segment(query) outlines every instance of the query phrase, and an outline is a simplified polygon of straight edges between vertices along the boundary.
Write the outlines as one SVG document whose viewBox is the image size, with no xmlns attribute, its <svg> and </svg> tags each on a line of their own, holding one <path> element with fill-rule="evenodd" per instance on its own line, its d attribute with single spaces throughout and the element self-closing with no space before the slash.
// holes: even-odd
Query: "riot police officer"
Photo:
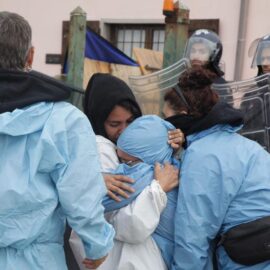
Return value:
<svg viewBox="0 0 270 270">
<path fill-rule="evenodd" d="M 249 51 L 253 51 L 255 46 L 256 46 L 256 50 L 254 55 L 251 67 L 254 68 L 258 67 L 258 72 L 257 76 L 268 73 L 270 73 L 270 35 L 265 35 L 267 36 L 264 36 L 258 40 L 256 40 L 253 42 Z"/>
<path fill-rule="evenodd" d="M 212 31 L 205 29 L 199 29 L 194 32 L 189 39 L 187 43 L 185 51 L 184 56 L 190 60 L 192 66 L 204 66 L 208 69 L 213 72 L 217 75 L 216 80 L 215 78 L 214 83 L 226 83 L 225 79 L 223 78 L 224 72 L 221 70 L 219 65 L 222 54 L 223 47 L 220 39 L 217 34 Z"/>
</svg>

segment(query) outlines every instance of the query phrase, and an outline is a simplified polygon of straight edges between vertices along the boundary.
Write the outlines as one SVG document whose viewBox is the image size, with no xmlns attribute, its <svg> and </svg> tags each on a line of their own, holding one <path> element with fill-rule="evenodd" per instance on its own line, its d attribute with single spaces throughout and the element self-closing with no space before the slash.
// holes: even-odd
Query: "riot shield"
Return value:
<svg viewBox="0 0 270 270">
<path fill-rule="evenodd" d="M 129 84 L 142 110 L 143 114 L 160 114 L 162 107 L 165 90 L 169 89 L 173 87 L 177 84 L 179 77 L 190 65 L 189 60 L 184 58 L 183 58 L 178 61 L 172 65 L 166 68 L 148 75 L 140 76 L 129 76 Z"/>
<path fill-rule="evenodd" d="M 220 96 L 221 100 L 225 101 L 229 103 L 234 107 L 243 111 L 244 115 L 244 125 L 240 133 L 248 138 L 256 141 L 260 144 L 267 150 L 270 152 L 270 74 L 265 74 L 260 76 L 247 80 L 223 84 L 213 84 L 212 87 Z"/>
</svg>

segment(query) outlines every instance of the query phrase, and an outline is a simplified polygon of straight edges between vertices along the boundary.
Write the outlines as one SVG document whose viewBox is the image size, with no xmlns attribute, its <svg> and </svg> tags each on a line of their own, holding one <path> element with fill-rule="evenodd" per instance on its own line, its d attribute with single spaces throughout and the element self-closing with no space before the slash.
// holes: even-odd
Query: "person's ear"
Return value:
<svg viewBox="0 0 270 270">
<path fill-rule="evenodd" d="M 31 47 L 29 50 L 29 51 L 27 55 L 25 67 L 26 71 L 27 69 L 28 71 L 32 69 L 32 67 L 34 56 L 34 47 Z"/>
</svg>

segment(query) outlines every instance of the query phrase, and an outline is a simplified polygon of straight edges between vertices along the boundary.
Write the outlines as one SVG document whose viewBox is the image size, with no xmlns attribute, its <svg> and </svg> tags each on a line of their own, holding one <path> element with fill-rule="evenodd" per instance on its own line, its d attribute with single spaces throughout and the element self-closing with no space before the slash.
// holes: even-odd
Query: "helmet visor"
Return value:
<svg viewBox="0 0 270 270">
<path fill-rule="evenodd" d="M 204 64 L 209 61 L 211 56 L 216 50 L 216 43 L 213 42 L 201 37 L 191 37 L 189 40 L 185 49 L 185 57 L 189 59 L 191 63 L 196 61 L 201 62 Z"/>
<path fill-rule="evenodd" d="M 267 40 L 263 41 L 263 40 L 259 42 L 256 50 L 254 55 L 251 67 L 254 68 L 258 66 L 265 66 L 269 65 L 270 67 L 270 40 Z"/>
</svg>

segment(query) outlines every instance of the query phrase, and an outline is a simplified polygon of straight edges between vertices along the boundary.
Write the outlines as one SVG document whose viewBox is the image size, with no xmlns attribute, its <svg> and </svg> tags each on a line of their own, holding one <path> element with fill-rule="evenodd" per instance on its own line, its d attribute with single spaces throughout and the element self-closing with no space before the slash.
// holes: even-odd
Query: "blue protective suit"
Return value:
<svg viewBox="0 0 270 270">
<path fill-rule="evenodd" d="M 219 233 L 223 233 L 236 225 L 258 219 L 258 218 L 270 215 L 270 155 L 255 142 L 247 139 L 236 133 L 237 129 L 227 125 L 217 125 L 187 137 L 188 148 L 185 153 L 180 174 L 181 183 L 179 187 L 179 192 L 175 220 L 175 245 L 174 260 L 170 269 L 177 270 L 208 270 L 213 269 L 212 262 L 212 241 Z M 260 270 L 270 269 L 270 261 L 248 267 L 234 263 L 227 255 L 222 246 L 217 249 L 218 268 L 224 270 L 245 269 Z"/>
<path fill-rule="evenodd" d="M 76 108 L 66 102 L 41 102 L 24 108 L 0 114 L 0 253 L 0 270 L 32 270 L 36 269 L 57 270 L 67 269 L 63 249 L 63 239 L 66 217 L 70 225 L 78 234 L 84 243 L 87 257 L 94 259 L 101 258 L 112 248 L 114 232 L 111 226 L 104 220 L 101 202 L 106 193 L 106 189 L 100 172 L 94 134 L 86 117 Z"/>
</svg>

